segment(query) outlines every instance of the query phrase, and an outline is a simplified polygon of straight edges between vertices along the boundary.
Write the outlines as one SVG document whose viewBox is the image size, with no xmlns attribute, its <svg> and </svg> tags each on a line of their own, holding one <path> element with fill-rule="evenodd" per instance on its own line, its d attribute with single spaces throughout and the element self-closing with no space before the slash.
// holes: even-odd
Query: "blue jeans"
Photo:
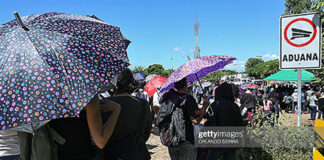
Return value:
<svg viewBox="0 0 324 160">
<path fill-rule="evenodd" d="M 194 92 L 193 95 L 194 99 L 197 99 L 197 96 Z"/>
<path fill-rule="evenodd" d="M 302 107 L 302 112 L 305 112 L 306 110 L 305 102 L 303 102 L 301 103 Z"/>
<path fill-rule="evenodd" d="M 216 160 L 221 158 L 222 156 L 223 160 L 235 160 L 235 150 L 231 151 L 224 150 L 216 148 L 212 148 L 208 150 L 207 160 Z"/>
<path fill-rule="evenodd" d="M 271 117 L 271 111 L 269 110 L 264 110 L 265 118 L 264 116 L 264 121 L 268 121 L 266 120 Z"/>
<path fill-rule="evenodd" d="M 295 113 L 295 109 L 297 106 L 297 102 L 292 102 L 292 113 L 294 114 Z"/>
<path fill-rule="evenodd" d="M 318 118 L 316 119 L 321 119 L 322 111 L 318 110 Z"/>
<path fill-rule="evenodd" d="M 0 160 L 19 160 L 20 156 L 18 155 L 13 155 L 15 156 L 10 156 L 0 157 Z"/>
<path fill-rule="evenodd" d="M 316 112 L 316 106 L 310 106 L 310 111 L 311 119 L 314 120 L 315 120 L 317 110 Z"/>
<path fill-rule="evenodd" d="M 269 110 L 265 110 L 264 112 L 265 116 L 263 120 L 264 122 L 269 121 L 267 122 L 271 124 L 271 126 L 274 126 L 274 122 L 276 117 L 271 118 L 272 114 L 273 113 Z"/>
</svg>

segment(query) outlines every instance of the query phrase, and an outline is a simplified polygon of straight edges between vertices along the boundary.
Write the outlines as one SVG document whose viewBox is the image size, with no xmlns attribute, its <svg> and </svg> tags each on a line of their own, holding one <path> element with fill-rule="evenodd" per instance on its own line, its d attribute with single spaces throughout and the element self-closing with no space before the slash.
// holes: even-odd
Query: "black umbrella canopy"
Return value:
<svg viewBox="0 0 324 160">
<path fill-rule="evenodd" d="M 77 116 L 83 108 L 101 88 L 107 84 L 129 65 L 126 50 L 127 46 L 121 33 L 119 28 L 86 16 L 58 13 L 53 12 L 37 15 L 32 15 L 21 18 L 22 25 L 16 20 L 12 21 L 0 26 L 0 125 L 1 129 L 6 129 L 56 118 L 62 118 L 72 116 Z"/>
</svg>

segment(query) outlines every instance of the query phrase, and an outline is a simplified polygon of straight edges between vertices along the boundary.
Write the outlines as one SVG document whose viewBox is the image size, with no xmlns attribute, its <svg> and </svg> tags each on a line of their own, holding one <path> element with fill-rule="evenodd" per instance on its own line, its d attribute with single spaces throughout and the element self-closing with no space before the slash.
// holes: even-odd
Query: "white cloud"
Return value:
<svg viewBox="0 0 324 160">
<path fill-rule="evenodd" d="M 240 61 L 233 61 L 233 63 L 228 65 L 223 68 L 229 70 L 234 70 L 238 72 L 241 72 L 245 70 L 245 65 L 246 61 L 242 60 L 238 60 Z"/>
<path fill-rule="evenodd" d="M 177 52 L 181 50 L 180 47 L 174 47 L 173 50 L 175 52 Z"/>
<path fill-rule="evenodd" d="M 245 71 L 245 68 L 246 60 L 235 60 L 237 61 L 233 61 L 233 63 L 228 65 L 224 67 L 224 69 L 233 70 L 235 70 L 239 72 Z M 273 60 L 274 59 L 278 59 L 279 57 L 278 55 L 274 54 L 273 54 L 268 53 L 264 55 L 261 57 L 260 55 L 260 59 L 261 58 L 265 61 Z"/>
<path fill-rule="evenodd" d="M 278 55 L 274 54 L 272 54 L 268 53 L 264 55 L 263 54 L 262 59 L 266 61 L 276 59 L 280 58 L 279 57 Z"/>
<path fill-rule="evenodd" d="M 192 49 L 187 49 L 182 47 L 176 46 L 177 47 L 173 47 L 173 53 L 187 54 L 191 54 L 195 51 Z"/>
</svg>

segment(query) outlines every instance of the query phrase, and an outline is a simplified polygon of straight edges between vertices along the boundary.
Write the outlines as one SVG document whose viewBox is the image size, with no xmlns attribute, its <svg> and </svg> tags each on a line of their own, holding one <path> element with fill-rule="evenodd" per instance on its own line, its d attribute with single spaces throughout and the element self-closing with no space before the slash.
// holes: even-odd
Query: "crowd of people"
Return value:
<svg viewBox="0 0 324 160">
<path fill-rule="evenodd" d="M 174 88 L 164 93 L 160 92 L 162 86 L 156 86 L 157 91 L 150 98 L 144 89 L 145 81 L 135 81 L 132 71 L 126 68 L 118 77 L 117 84 L 112 86 L 105 92 L 95 96 L 82 111 L 78 117 L 74 117 L 52 120 L 34 133 L 18 132 L 18 137 L 15 131 L 7 130 L 0 132 L 0 143 L 6 143 L 8 149 L 4 151 L 2 159 L 21 159 L 25 160 L 34 159 L 63 159 L 93 160 L 102 159 L 145 160 L 152 159 L 146 144 L 151 134 L 152 127 L 158 128 L 162 144 L 168 148 L 169 155 L 172 160 L 200 160 L 221 158 L 226 159 L 234 159 L 239 156 L 238 149 L 202 148 L 196 149 L 194 145 L 197 130 L 203 126 L 250 126 L 256 123 L 267 123 L 273 126 L 278 122 L 279 116 L 284 111 L 290 114 L 297 114 L 296 108 L 298 96 L 296 87 L 289 84 L 274 84 L 264 89 L 243 89 L 229 82 L 215 83 L 204 88 L 197 84 L 188 84 L 186 78 L 174 83 Z M 310 113 L 310 120 L 315 120 L 318 112 L 317 118 L 323 118 L 324 94 L 322 88 L 309 85 L 303 85 L 301 97 L 302 103 L 302 114 Z"/>
</svg>

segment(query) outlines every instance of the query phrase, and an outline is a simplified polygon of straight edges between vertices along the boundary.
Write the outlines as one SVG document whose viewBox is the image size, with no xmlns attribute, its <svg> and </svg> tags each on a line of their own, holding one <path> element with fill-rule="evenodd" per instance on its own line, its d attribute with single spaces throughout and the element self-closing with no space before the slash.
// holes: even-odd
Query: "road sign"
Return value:
<svg viewBox="0 0 324 160">
<path fill-rule="evenodd" d="M 311 13 L 307 14 L 293 15 L 286 16 L 282 16 L 280 19 L 280 69 L 321 69 L 321 60 L 322 58 L 321 53 L 322 49 L 321 44 L 321 19 L 319 13 Z"/>
</svg>

